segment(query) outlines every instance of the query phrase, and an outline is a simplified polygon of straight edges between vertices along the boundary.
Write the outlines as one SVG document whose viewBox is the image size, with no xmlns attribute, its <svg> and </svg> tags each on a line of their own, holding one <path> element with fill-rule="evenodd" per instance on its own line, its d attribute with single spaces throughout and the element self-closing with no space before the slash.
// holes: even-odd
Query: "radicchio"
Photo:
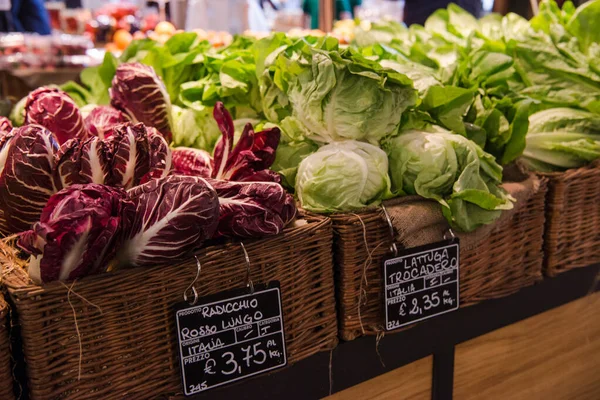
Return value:
<svg viewBox="0 0 600 400">
<path fill-rule="evenodd" d="M 172 151 L 173 172 L 177 174 L 204 177 L 211 177 L 213 169 L 213 161 L 209 153 L 203 150 L 184 147 L 176 147 Z"/>
<path fill-rule="evenodd" d="M 138 63 L 123 63 L 117 69 L 110 89 L 111 105 L 117 109 L 123 111 L 133 122 L 141 122 L 148 126 L 155 127 L 169 143 L 171 139 L 171 131 L 170 120 L 171 106 L 170 99 L 165 86 L 152 67 Z"/>
<path fill-rule="evenodd" d="M 11 132 L 13 128 L 11 121 L 7 118 L 2 116 L 0 116 L 0 136 L 2 136 L 7 134 Z"/>
<path fill-rule="evenodd" d="M 251 124 L 246 124 L 237 144 L 233 146 L 234 136 L 234 124 L 231 116 L 222 103 L 217 101 L 214 110 L 213 115 L 222 133 L 222 138 L 217 144 L 214 151 L 214 168 L 211 175 L 214 179 L 237 181 L 269 181 L 280 182 L 280 176 L 268 169 L 273 163 L 275 159 L 275 153 L 280 140 L 280 131 L 277 127 L 255 133 Z"/>
<path fill-rule="evenodd" d="M 59 144 L 63 144 L 70 139 L 74 138 L 85 139 L 87 135 L 79 109 L 72 99 L 65 92 L 55 88 L 41 87 L 31 92 L 28 96 L 25 105 L 25 123 L 30 124 L 38 124 L 45 127 L 55 134 Z"/>
<path fill-rule="evenodd" d="M 32 224 L 38 221 L 43 208 L 52 194 L 56 193 L 58 189 L 53 178 L 53 171 L 55 167 L 55 154 L 58 150 L 58 144 L 56 138 L 50 131 L 39 125 L 28 125 L 15 129 L 0 139 L 0 232 L 7 235 L 24 231 L 30 229 Z"/>
<path fill-rule="evenodd" d="M 97 183 L 128 189 L 154 178 L 165 177 L 171 170 L 171 152 L 164 138 L 153 128 L 147 128 L 141 123 L 136 124 L 126 123 L 114 127 L 112 133 L 104 140 L 98 137 L 93 137 L 84 141 L 72 140 L 63 145 L 58 157 L 57 180 L 64 188 L 74 184 Z"/>
<path fill-rule="evenodd" d="M 85 127 L 89 135 L 98 137 L 101 139 L 109 138 L 112 134 L 114 127 L 123 123 L 128 122 L 128 118 L 120 111 L 110 106 L 96 106 L 84 120 Z"/>
<path fill-rule="evenodd" d="M 197 248 L 206 240 L 212 237 L 217 227 L 219 216 L 219 201 L 214 189 L 203 178 L 172 175 L 161 179 L 156 179 L 128 191 L 129 198 L 133 201 L 134 207 L 125 211 L 124 216 L 130 229 L 126 232 L 124 244 L 119 251 L 118 258 L 121 265 L 153 265 L 171 262 L 175 259 L 184 257 Z"/>
<path fill-rule="evenodd" d="M 131 204 L 125 200 L 126 192 L 120 189 L 94 184 L 74 185 L 53 195 L 44 208 L 39 222 L 34 225 L 32 230 L 22 233 L 18 245 L 30 254 L 29 275 L 37 283 L 59 280 L 69 280 L 105 271 L 114 256 L 122 226 L 121 216 L 122 208 Z"/>
<path fill-rule="evenodd" d="M 277 234 L 281 233 L 286 225 L 295 217 L 296 207 L 293 199 L 280 184 L 271 182 L 236 182 L 216 180 L 209 180 L 210 184 L 214 187 L 219 197 L 220 209 L 219 223 L 215 237 L 223 236 L 228 237 L 246 237 L 251 238 Z"/>
</svg>

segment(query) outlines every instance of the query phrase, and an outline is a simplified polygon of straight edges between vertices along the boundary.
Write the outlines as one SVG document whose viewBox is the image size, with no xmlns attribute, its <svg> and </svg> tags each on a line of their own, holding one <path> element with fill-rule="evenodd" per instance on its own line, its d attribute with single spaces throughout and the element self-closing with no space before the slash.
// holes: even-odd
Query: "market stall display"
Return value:
<svg viewBox="0 0 600 400">
<path fill-rule="evenodd" d="M 0 118 L 0 232 L 4 237 L 3 280 L 20 318 L 32 398 L 89 398 L 101 395 L 181 394 L 175 330 L 174 305 L 191 291 L 196 298 L 259 283 L 279 281 L 288 361 L 292 363 L 317 352 L 332 349 L 338 341 L 400 328 L 438 314 L 388 323 L 387 261 L 421 246 L 453 245 L 453 293 L 437 303 L 450 302 L 440 313 L 513 293 L 551 274 L 600 261 L 600 210 L 596 200 L 600 192 L 600 78 L 598 37 L 585 26 L 600 15 L 600 0 L 576 8 L 568 2 L 561 10 L 554 1 L 542 1 L 539 15 L 528 21 L 516 15 L 490 15 L 478 20 L 454 4 L 433 14 L 423 26 L 406 26 L 394 21 L 340 23 L 334 36 L 317 31 L 210 37 L 206 31 L 182 32 L 165 25 L 162 37 L 119 37 L 122 54 L 107 52 L 101 64 L 84 69 L 77 81 L 37 88 L 16 104 L 9 118 Z M 406 306 L 403 290 L 416 291 L 405 284 L 396 297 Z M 439 284 L 422 282 L 425 291 Z M 424 313 L 414 302 L 415 314 Z"/>
</svg>

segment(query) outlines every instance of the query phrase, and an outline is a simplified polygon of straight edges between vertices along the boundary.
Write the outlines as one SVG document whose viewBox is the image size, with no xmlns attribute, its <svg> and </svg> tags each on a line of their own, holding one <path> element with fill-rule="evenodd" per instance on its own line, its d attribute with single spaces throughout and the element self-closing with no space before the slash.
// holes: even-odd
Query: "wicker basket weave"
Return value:
<svg viewBox="0 0 600 400">
<path fill-rule="evenodd" d="M 1 293 L 0 294 L 0 399 L 4 399 L 9 400 L 14 398 L 13 387 L 13 376 L 11 366 L 11 356 L 8 321 L 9 315 L 9 307 Z"/>
<path fill-rule="evenodd" d="M 76 399 L 153 398 L 161 395 L 182 393 L 176 346 L 174 304 L 182 301 L 183 292 L 193 279 L 197 269 L 195 260 L 177 265 L 119 271 L 86 278 L 70 283 L 55 282 L 42 287 L 31 284 L 23 268 L 8 268 L 4 280 L 18 313 L 26 362 L 30 395 L 31 399 Z M 288 361 L 292 363 L 320 351 L 332 349 L 337 343 L 337 326 L 332 265 L 332 240 L 331 221 L 325 218 L 311 219 L 306 224 L 288 229 L 281 235 L 254 241 L 244 241 L 251 263 L 251 278 L 255 283 L 280 280 Z M 198 255 L 203 267 L 196 287 L 200 296 L 244 286 L 246 267 L 239 242 L 206 247 Z"/>
<path fill-rule="evenodd" d="M 352 340 L 360 336 L 378 334 L 384 331 L 383 288 L 382 267 L 384 260 L 390 257 L 391 236 L 383 211 L 379 208 L 354 214 L 331 214 L 334 230 L 334 258 L 336 269 L 340 339 Z M 547 185 L 542 179 L 538 190 L 511 219 L 496 226 L 487 238 L 475 249 L 461 249 L 460 264 L 460 307 L 471 305 L 484 300 L 506 296 L 534 283 L 542 278 L 542 244 L 544 221 L 544 199 Z"/>
<path fill-rule="evenodd" d="M 546 275 L 551 276 L 578 267 L 583 267 L 600 262 L 600 162 L 585 168 L 575 169 L 560 173 L 542 174 L 548 179 L 549 187 L 547 198 L 545 238 L 544 237 L 545 257 L 544 271 Z"/>
</svg>

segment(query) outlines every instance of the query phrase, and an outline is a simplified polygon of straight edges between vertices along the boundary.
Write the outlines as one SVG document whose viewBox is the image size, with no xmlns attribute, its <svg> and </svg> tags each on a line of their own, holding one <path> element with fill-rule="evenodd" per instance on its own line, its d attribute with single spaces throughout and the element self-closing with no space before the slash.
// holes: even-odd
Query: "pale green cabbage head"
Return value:
<svg viewBox="0 0 600 400">
<path fill-rule="evenodd" d="M 297 195 L 303 208 L 316 212 L 327 212 L 350 211 L 378 204 L 390 194 L 390 181 L 388 173 L 388 162 L 386 154 L 380 148 L 366 143 L 354 141 L 344 141 L 330 144 L 322 147 L 316 152 L 305 158 L 299 165 L 295 186 Z"/>
<path fill-rule="evenodd" d="M 467 138 L 436 127 L 433 132 L 412 130 L 403 132 L 385 144 L 389 157 L 392 188 L 397 194 L 414 194 L 437 201 L 442 205 L 444 214 L 452 226 L 462 231 L 471 231 L 482 225 L 489 224 L 498 218 L 503 210 L 513 209 L 512 198 L 500 187 L 502 176 L 502 167 L 498 165 L 493 157 Z"/>
</svg>

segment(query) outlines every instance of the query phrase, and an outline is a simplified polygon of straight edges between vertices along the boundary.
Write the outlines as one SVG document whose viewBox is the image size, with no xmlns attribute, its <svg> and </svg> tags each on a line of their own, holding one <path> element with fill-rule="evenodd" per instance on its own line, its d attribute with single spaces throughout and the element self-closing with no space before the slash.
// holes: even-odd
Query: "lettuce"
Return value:
<svg viewBox="0 0 600 400">
<path fill-rule="evenodd" d="M 295 187 L 297 195 L 303 208 L 311 211 L 322 212 L 350 211 L 378 204 L 390 195 L 390 179 L 388 173 L 388 160 L 385 152 L 378 147 L 366 143 L 354 141 L 342 141 L 323 146 L 316 152 L 303 159 L 298 168 Z"/>
<path fill-rule="evenodd" d="M 513 209 L 512 199 L 500 186 L 502 178 L 502 167 L 496 163 L 493 157 L 467 138 L 439 128 L 435 128 L 430 131 L 411 130 L 402 132 L 384 144 L 389 157 L 392 188 L 395 194 L 413 194 L 438 201 L 442 206 L 443 213 L 452 226 L 462 231 L 471 231 L 480 226 L 491 223 L 498 218 L 503 210 Z"/>
<path fill-rule="evenodd" d="M 522 158 L 530 168 L 539 171 L 548 172 L 580 167 L 600 158 L 600 115 L 590 113 L 585 111 L 567 108 L 557 108 L 545 110 L 534 114 L 529 118 L 529 131 L 527 135 L 527 145 Z"/>
</svg>

